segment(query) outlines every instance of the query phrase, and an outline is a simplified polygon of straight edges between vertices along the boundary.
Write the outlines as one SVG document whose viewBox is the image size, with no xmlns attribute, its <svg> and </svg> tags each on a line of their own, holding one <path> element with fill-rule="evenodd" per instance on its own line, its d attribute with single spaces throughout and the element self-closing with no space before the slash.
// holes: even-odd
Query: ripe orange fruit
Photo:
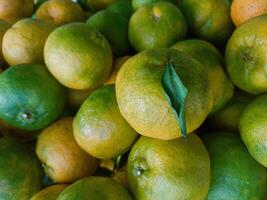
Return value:
<svg viewBox="0 0 267 200">
<path fill-rule="evenodd" d="M 236 27 L 240 26 L 242 24 L 250 19 L 263 14 L 267 13 L 267 1 L 265 0 L 233 0 L 231 7 L 231 16 L 232 20 Z"/>
</svg>

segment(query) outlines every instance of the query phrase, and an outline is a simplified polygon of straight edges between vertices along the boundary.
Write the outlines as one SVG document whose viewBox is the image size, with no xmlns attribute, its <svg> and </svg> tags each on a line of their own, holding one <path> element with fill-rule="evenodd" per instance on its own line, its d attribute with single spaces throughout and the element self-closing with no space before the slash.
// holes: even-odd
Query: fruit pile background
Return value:
<svg viewBox="0 0 267 200">
<path fill-rule="evenodd" d="M 72 0 L 0 0 L 0 200 L 222 200 L 267 200 L 267 12 L 267 0 Z"/>
</svg>

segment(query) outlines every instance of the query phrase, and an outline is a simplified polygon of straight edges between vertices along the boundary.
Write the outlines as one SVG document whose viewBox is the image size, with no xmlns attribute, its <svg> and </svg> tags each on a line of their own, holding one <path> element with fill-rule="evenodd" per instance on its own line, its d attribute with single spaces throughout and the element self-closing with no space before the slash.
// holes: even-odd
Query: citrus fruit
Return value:
<svg viewBox="0 0 267 200">
<path fill-rule="evenodd" d="M 58 185 L 53 185 L 45 188 L 39 192 L 34 195 L 30 200 L 56 200 L 56 199 L 58 196 L 68 185 L 64 184 L 56 184 Z"/>
<path fill-rule="evenodd" d="M 179 7 L 183 13 L 188 23 L 189 31 L 191 33 L 195 36 L 211 42 L 217 44 L 224 44 L 228 39 L 230 37 L 234 27 L 231 21 L 230 14 L 230 9 L 231 3 L 227 0 L 208 0 L 204 1 L 196 0 L 184 0 L 179 3 Z"/>
<path fill-rule="evenodd" d="M 99 167 L 104 168 L 110 171 L 111 172 L 116 171 L 114 170 L 115 168 L 115 160 L 117 159 L 102 159 Z"/>
<path fill-rule="evenodd" d="M 254 96 L 248 94 L 241 91 L 237 90 L 234 95 L 232 99 L 221 109 L 209 118 L 208 117 L 207 123 L 210 130 L 217 131 L 227 131 L 240 134 L 239 133 L 239 124 L 240 118 L 247 105 L 253 100 Z"/>
<path fill-rule="evenodd" d="M 233 95 L 233 91 L 234 89 L 233 85 L 223 69 L 223 58 L 219 51 L 210 43 L 203 40 L 193 39 L 181 41 L 173 45 L 172 47 L 182 51 L 190 55 L 199 61 L 205 66 L 207 70 L 210 83 L 212 101 L 212 109 L 210 115 L 211 115 L 223 107 L 230 99 Z"/>
<path fill-rule="evenodd" d="M 83 9 L 95 11 L 97 10 L 101 10 L 104 9 L 113 3 L 117 1 L 118 0 L 78 0 L 78 2 L 85 8 Z"/>
<path fill-rule="evenodd" d="M 58 26 L 73 22 L 81 22 L 85 20 L 85 14 L 79 4 L 75 3 L 70 0 L 50 0 L 45 2 L 40 6 L 36 12 L 36 19 L 38 19 L 46 21 L 53 23 Z"/>
<path fill-rule="evenodd" d="M 70 186 L 65 189 L 59 196 L 56 200 L 77 200 L 77 199 L 81 200 L 90 199 L 94 200 L 98 199 L 105 200 L 133 200 L 133 199 L 125 188 L 120 184 L 110 178 L 104 177 L 90 177 L 83 179 L 76 182 Z"/>
<path fill-rule="evenodd" d="M 11 67 L 0 74 L 0 119 L 2 119 L 11 125 L 24 130 L 38 130 L 43 128 L 48 125 L 59 117 L 63 111 L 65 105 L 66 97 L 65 90 L 49 73 L 44 65 L 31 64 L 33 65 L 22 64 Z"/>
<path fill-rule="evenodd" d="M 127 188 L 128 190 L 129 186 L 127 178 L 127 167 L 126 165 L 124 166 L 112 176 L 113 180 L 114 180 L 121 184 L 126 188 Z"/>
<path fill-rule="evenodd" d="M 176 42 L 185 38 L 187 30 L 187 25 L 184 17 L 179 8 L 172 4 L 168 2 L 160 2 L 142 7 L 133 13 L 130 19 L 129 24 L 129 38 L 130 42 L 137 52 L 142 51 L 147 49 L 169 47 Z"/>
<path fill-rule="evenodd" d="M 41 5 L 47 1 L 49 0 L 34 0 L 35 8 L 36 11 Z"/>
<path fill-rule="evenodd" d="M 263 0 L 258 0 L 254 1 L 248 0 L 233 0 L 232 4 L 231 5 L 231 16 L 232 20 L 236 27 L 237 27 L 249 20 L 253 18 L 267 13 L 267 1 Z"/>
<path fill-rule="evenodd" d="M 108 40 L 115 55 L 120 55 L 124 54 L 128 52 L 130 48 L 130 44 L 128 38 L 128 23 L 127 19 L 119 14 L 113 12 L 108 10 L 104 10 L 98 12 L 89 18 L 86 23 L 89 27 L 98 31 L 102 33 L 107 39 Z"/>
<path fill-rule="evenodd" d="M 68 98 L 68 103 L 69 107 L 75 110 L 79 108 L 84 101 L 89 95 L 92 91 L 93 90 L 79 90 L 69 89 L 67 90 Z"/>
<path fill-rule="evenodd" d="M 109 44 L 103 35 L 98 32 L 91 29 L 84 23 L 71 23 L 58 28 L 49 35 L 44 50 L 45 62 L 49 70 L 58 81 L 65 86 L 74 89 L 80 89 L 82 90 L 95 88 L 103 83 L 108 77 L 111 71 L 112 65 L 112 52 Z"/>
<path fill-rule="evenodd" d="M 187 89 L 188 93 L 185 104 L 185 120 L 188 134 L 200 126 L 210 112 L 210 97 L 208 75 L 204 66 L 199 62 L 189 55 L 175 49 L 155 49 L 142 52 L 132 57 L 124 63 L 117 76 L 116 81 L 116 95 L 120 111 L 129 124 L 140 134 L 146 136 L 166 140 L 181 137 L 181 130 L 175 113 L 172 107 L 169 103 L 161 83 L 164 70 L 168 65 L 173 65 L 177 74 Z"/>
<path fill-rule="evenodd" d="M 104 159 L 109 159 L 124 154 L 130 147 L 134 142 L 137 137 L 137 133 L 135 132 L 121 115 L 117 104 L 114 85 L 108 85 L 100 88 L 92 93 L 85 101 L 82 105 L 74 119 L 73 127 L 74 131 L 74 135 L 76 140 L 81 147 L 83 149 L 88 153 L 93 156 L 97 158 Z"/>
<path fill-rule="evenodd" d="M 39 158 L 42 162 L 44 166 L 44 169 L 47 175 L 52 178 L 53 181 L 57 183 L 71 183 L 82 178 L 93 174 L 95 171 L 99 163 L 99 161 L 86 153 L 79 147 L 74 138 L 72 128 L 73 118 L 63 118 L 44 129 L 38 137 L 36 148 L 36 152 Z"/>
<path fill-rule="evenodd" d="M 0 45 L 2 48 L 2 44 L 4 35 L 9 28 L 10 28 L 10 24 L 5 21 L 0 19 Z M 0 64 L 2 65 L 6 63 L 6 62 L 3 56 L 2 49 L 1 47 L 0 52 Z M 1 68 L 0 66 L 0 70 L 1 72 Z"/>
<path fill-rule="evenodd" d="M 198 136 L 194 133 L 189 133 L 186 143 L 182 138 L 166 141 L 142 136 L 135 144 L 132 149 L 128 158 L 127 171 L 129 185 L 132 192 L 137 200 L 163 200 L 161 199 L 170 200 L 205 200 L 210 184 L 210 162 L 208 153 Z"/>
<path fill-rule="evenodd" d="M 10 23 L 14 23 L 22 18 L 29 17 L 33 14 L 34 10 L 34 4 L 33 0 L 0 0 L 0 19 L 2 19 Z"/>
<path fill-rule="evenodd" d="M 0 192 L 0 199 L 7 200 L 27 200 L 33 195 L 41 189 L 42 185 L 42 176 L 43 176 L 41 164 L 32 150 L 29 146 L 25 144 L 21 141 L 14 140 L 10 138 L 0 138 Z"/>
<path fill-rule="evenodd" d="M 132 0 L 132 5 L 134 10 L 135 10 L 143 6 L 144 6 L 155 3 L 162 1 L 170 2 L 175 4 L 176 2 L 177 4 L 178 0 Z"/>
<path fill-rule="evenodd" d="M 258 200 L 263 199 L 266 193 L 267 189 L 267 176 L 266 169 L 255 161 L 250 155 L 238 135 L 230 133 L 211 133 L 203 136 L 203 141 L 208 151 L 210 156 L 211 166 L 211 183 L 208 195 L 206 199 L 209 200 L 224 200 L 233 199 L 251 200 L 253 199 Z"/>
<path fill-rule="evenodd" d="M 131 16 L 133 12 L 133 10 L 131 0 L 118 0 L 116 1 L 107 7 L 107 11 L 108 10 L 121 15 L 127 19 L 128 20 Z"/>
<path fill-rule="evenodd" d="M 115 84 L 116 78 L 119 71 L 122 66 L 131 56 L 122 56 L 124 57 L 120 57 L 115 60 L 113 64 L 112 71 L 111 75 L 110 76 L 106 82 L 104 83 L 107 84 Z"/>
<path fill-rule="evenodd" d="M 267 65 L 266 45 L 262 45 L 267 42 L 267 36 L 265 30 L 267 26 L 267 15 L 262 15 L 251 20 L 236 29 L 228 42 L 225 54 L 225 58 L 227 70 L 234 84 L 241 89 L 249 93 L 254 94 L 258 94 L 262 93 L 267 92 L 267 70 L 265 66 Z"/>
<path fill-rule="evenodd" d="M 9 65 L 15 65 L 25 63 L 30 63 L 34 64 L 39 63 L 41 64 L 44 63 L 43 49 L 47 38 L 49 34 L 53 31 L 55 27 L 51 24 L 40 20 L 30 19 L 32 18 L 28 18 L 20 20 L 16 23 L 9 29 L 8 29 L 3 38 L 3 44 L 2 48 L 3 54 L 5 59 Z"/>
<path fill-rule="evenodd" d="M 252 157 L 264 166 L 267 167 L 267 161 L 266 154 L 267 156 L 266 145 L 267 137 L 266 130 L 265 132 L 267 125 L 266 127 L 267 119 L 266 115 L 267 107 L 266 109 L 267 101 L 266 103 L 267 97 L 267 95 L 261 95 L 253 100 L 245 109 L 241 115 L 240 124 L 239 123 L 241 137 Z"/>
</svg>

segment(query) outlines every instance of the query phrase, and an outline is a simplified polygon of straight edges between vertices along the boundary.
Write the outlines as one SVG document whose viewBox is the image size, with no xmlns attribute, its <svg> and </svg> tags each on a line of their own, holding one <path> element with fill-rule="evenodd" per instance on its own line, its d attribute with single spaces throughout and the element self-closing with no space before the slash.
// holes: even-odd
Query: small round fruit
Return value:
<svg viewBox="0 0 267 200">
<path fill-rule="evenodd" d="M 33 14 L 34 10 L 34 4 L 33 0 L 0 0 L 0 19 L 4 20 L 10 23 L 14 23 L 22 18 L 30 17 Z"/>
<path fill-rule="evenodd" d="M 70 186 L 65 189 L 59 196 L 56 200 L 69 200 L 88 199 L 97 200 L 95 199 L 104 200 L 133 200 L 128 191 L 120 184 L 110 178 L 104 177 L 89 177 L 84 179 L 83 179 L 76 182 Z"/>
<path fill-rule="evenodd" d="M 51 123 L 59 117 L 64 110 L 66 99 L 65 89 L 51 76 L 44 65 L 31 64 L 33 65 L 20 64 L 20 65 L 13 66 L 4 71 L 0 76 L 0 119 L 2 119 L 11 125 L 24 130 L 38 130 L 43 128 Z"/>
<path fill-rule="evenodd" d="M 112 72 L 109 78 L 105 83 L 106 84 L 115 84 L 116 78 L 119 71 L 122 66 L 131 56 L 122 56 L 124 57 L 120 57 L 115 60 L 113 64 L 112 71 Z"/>
<path fill-rule="evenodd" d="M 133 10 L 131 0 L 118 0 L 112 4 L 111 5 L 107 7 L 107 11 L 108 10 L 121 15 L 127 19 L 128 21 L 131 16 L 133 12 Z"/>
<path fill-rule="evenodd" d="M 85 19 L 85 14 L 79 4 L 75 3 L 70 0 L 50 0 L 45 2 L 40 6 L 36 12 L 36 19 L 47 21 L 56 25 L 59 26 L 73 22 L 83 22 Z"/>
<path fill-rule="evenodd" d="M 132 192 L 137 200 L 179 200 L 204 200 L 208 192 L 210 183 L 210 162 L 208 153 L 199 137 L 194 133 L 190 133 L 187 137 L 186 143 L 182 138 L 167 141 L 150 138 L 142 136 L 135 144 L 132 149 L 128 158 L 127 171 L 129 185 Z"/>
<path fill-rule="evenodd" d="M 92 91 L 93 90 L 80 90 L 68 89 L 67 92 L 68 100 L 68 104 L 70 108 L 75 110 L 79 109 L 79 108 L 82 104 Z"/>
<path fill-rule="evenodd" d="M 58 196 L 68 185 L 64 184 L 55 184 L 57 185 L 53 185 L 45 188 L 39 192 L 34 195 L 30 200 L 56 200 Z"/>
<path fill-rule="evenodd" d="M 267 1 L 265 0 L 258 0 L 254 1 L 248 0 L 233 0 L 232 4 L 231 5 L 231 16 L 232 20 L 236 27 L 237 27 L 244 23 L 253 18 L 267 13 Z"/>
<path fill-rule="evenodd" d="M 208 129 L 214 131 L 227 131 L 239 134 L 239 122 L 242 114 L 245 109 L 249 103 L 253 100 L 254 96 L 248 94 L 237 90 L 234 95 L 232 99 L 221 109 L 217 112 L 215 113 L 209 118 L 207 120 Z"/>
<path fill-rule="evenodd" d="M 185 103 L 185 120 L 188 134 L 193 131 L 203 123 L 210 111 L 210 92 L 208 74 L 204 66 L 194 58 L 176 49 L 155 49 L 142 52 L 132 57 L 124 63 L 117 76 L 116 81 L 116 94 L 119 107 L 121 113 L 128 122 L 139 134 L 150 137 L 167 140 L 181 137 L 181 130 L 176 115 L 173 108 L 169 103 L 162 85 L 162 78 L 165 67 L 171 64 L 180 78 L 184 86 L 187 88 L 188 92 Z"/>
<path fill-rule="evenodd" d="M 123 154 L 129 149 L 136 139 L 138 135 L 130 126 L 126 121 L 121 115 L 117 104 L 114 85 L 108 85 L 100 88 L 92 93 L 85 101 L 82 105 L 77 114 L 74 120 L 74 124 L 73 125 L 75 138 L 79 145 L 88 153 L 93 156 L 97 158 L 104 159 L 110 159 Z"/>
<path fill-rule="evenodd" d="M 240 121 L 240 125 L 239 123 L 241 137 L 247 148 L 250 153 L 254 159 L 264 166 L 267 167 L 267 135 L 266 131 L 267 125 L 267 118 L 266 114 L 267 110 L 267 95 L 261 95 L 255 99 L 247 106 L 242 115 Z"/>
<path fill-rule="evenodd" d="M 21 141 L 14 140 L 10 138 L 6 139 L 4 138 L 0 138 L 0 192 L 0 199 L 5 200 L 27 200 L 33 196 L 37 191 L 41 190 L 42 184 L 42 180 L 43 174 L 41 164 L 36 156 L 32 150 L 31 147 L 25 144 Z"/>
<path fill-rule="evenodd" d="M 158 2 L 163 1 L 169 2 L 174 4 L 179 2 L 177 1 L 179 0 L 132 0 L 132 5 L 134 10 L 138 10 L 137 9 L 144 6 L 153 4 Z"/>
<path fill-rule="evenodd" d="M 128 20 L 119 14 L 113 12 L 108 10 L 104 10 L 98 12 L 90 17 L 89 18 L 86 23 L 89 27 L 98 31 L 102 33 L 110 43 L 112 50 L 115 55 L 122 55 L 126 53 L 130 50 L 131 47 L 128 38 Z"/>
<path fill-rule="evenodd" d="M 4 35 L 9 28 L 10 28 L 10 24 L 5 21 L 0 19 L 0 47 L 2 47 L 3 39 Z M 6 63 L 6 62 L 3 55 L 2 48 L 0 48 L 0 64 L 2 65 Z M 1 66 L 0 69 L 1 71 Z"/>
<path fill-rule="evenodd" d="M 197 37 L 211 42 L 215 44 L 219 44 L 224 45 L 227 41 L 231 35 L 234 29 L 234 25 L 232 23 L 230 16 L 230 7 L 231 5 L 229 0 L 207 0 L 203 1 L 199 0 L 184 0 L 180 2 L 179 7 L 183 13 L 188 23 L 189 30 L 193 35 Z"/>
<path fill-rule="evenodd" d="M 234 84 L 241 89 L 249 93 L 254 94 L 258 94 L 262 93 L 267 92 L 267 67 L 266 69 L 267 61 L 267 46 L 262 44 L 264 44 L 267 42 L 267 37 L 266 33 L 267 27 L 267 15 L 262 15 L 251 20 L 236 29 L 228 42 L 226 49 L 225 56 L 226 67 L 229 74 Z"/>
<path fill-rule="evenodd" d="M 211 183 L 208 195 L 206 200 L 228 200 L 232 199 L 253 200 L 251 199 L 259 200 L 263 199 L 267 191 L 267 172 L 265 168 L 259 164 L 251 157 L 243 143 L 238 135 L 230 133 L 210 133 L 203 136 L 203 141 L 208 151 L 210 156 L 211 166 Z"/>
<path fill-rule="evenodd" d="M 84 23 L 71 23 L 58 28 L 49 35 L 44 49 L 45 62 L 50 72 L 60 83 L 69 88 L 82 90 L 89 89 L 93 89 L 101 85 L 108 77 L 111 71 L 112 65 L 112 52 L 109 44 L 103 35 L 98 32 L 91 29 Z"/>
<path fill-rule="evenodd" d="M 199 61 L 205 66 L 207 70 L 210 83 L 211 96 L 212 98 L 211 103 L 212 109 L 210 115 L 221 109 L 231 98 L 233 96 L 234 90 L 233 85 L 225 72 L 223 68 L 223 58 L 219 51 L 210 43 L 203 40 L 192 39 L 188 40 L 181 41 L 173 45 L 172 47 L 184 52 L 192 56 Z"/>
<path fill-rule="evenodd" d="M 168 47 L 172 45 L 176 42 L 185 38 L 187 30 L 187 25 L 184 17 L 179 8 L 172 4 L 168 2 L 159 2 L 154 4 L 145 6 L 140 8 L 132 15 L 129 24 L 129 38 L 130 42 L 137 52 L 142 51 L 148 49 Z"/>
<path fill-rule="evenodd" d="M 78 0 L 78 1 L 82 6 L 85 10 L 91 10 L 93 11 L 100 10 L 104 9 L 113 3 L 117 1 L 118 0 Z"/>
<path fill-rule="evenodd" d="M 26 63 L 30 63 L 34 64 L 38 63 L 40 64 L 44 63 L 43 49 L 47 38 L 50 33 L 54 30 L 55 26 L 49 23 L 39 20 L 28 18 L 19 21 L 12 26 L 5 34 L 3 38 L 3 44 L 2 48 L 3 54 L 5 59 L 9 65 L 14 65 Z"/>
<path fill-rule="evenodd" d="M 39 158 L 42 162 L 44 166 L 44 169 L 47 175 L 52 178 L 53 181 L 57 183 L 71 183 L 84 177 L 92 175 L 95 171 L 99 163 L 97 159 L 89 155 L 79 147 L 73 135 L 73 130 L 72 126 L 73 120 L 72 118 L 63 118 L 44 129 L 38 137 L 36 148 L 36 152 Z"/>
</svg>

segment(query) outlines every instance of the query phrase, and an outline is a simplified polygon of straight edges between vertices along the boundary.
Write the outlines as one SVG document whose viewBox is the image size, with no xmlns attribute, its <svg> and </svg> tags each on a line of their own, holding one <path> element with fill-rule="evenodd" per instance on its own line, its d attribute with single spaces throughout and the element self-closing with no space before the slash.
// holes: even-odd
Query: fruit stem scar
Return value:
<svg viewBox="0 0 267 200">
<path fill-rule="evenodd" d="M 139 167 L 138 166 L 135 170 L 135 175 L 137 176 L 141 176 L 143 174 L 144 170 L 143 168 Z"/>
<path fill-rule="evenodd" d="M 31 113 L 30 113 L 26 111 L 27 112 L 23 112 L 21 116 L 22 116 L 22 118 L 26 120 L 31 119 Z"/>
<path fill-rule="evenodd" d="M 242 58 L 246 63 L 246 61 L 249 62 L 253 61 L 253 58 L 248 54 L 250 53 L 246 52 L 242 54 Z"/>
<path fill-rule="evenodd" d="M 161 16 L 161 12 L 160 11 L 157 7 L 153 7 L 152 14 L 153 19 L 154 21 L 158 21 L 159 20 Z"/>
</svg>

